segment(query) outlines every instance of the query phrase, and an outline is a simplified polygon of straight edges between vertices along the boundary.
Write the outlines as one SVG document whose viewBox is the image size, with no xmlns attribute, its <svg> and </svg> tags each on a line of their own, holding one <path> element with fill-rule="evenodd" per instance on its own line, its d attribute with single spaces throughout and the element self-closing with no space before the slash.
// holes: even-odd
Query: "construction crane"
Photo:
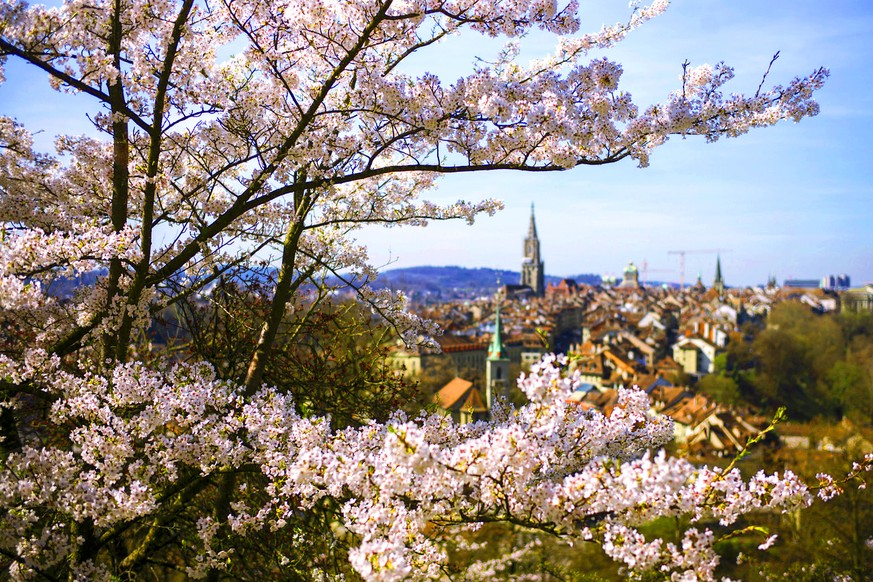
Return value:
<svg viewBox="0 0 873 582">
<path fill-rule="evenodd" d="M 644 287 L 648 286 L 648 273 L 671 273 L 676 271 L 669 269 L 649 269 L 647 260 L 645 259 L 641 262 L 642 271 L 643 285 Z"/>
<path fill-rule="evenodd" d="M 680 259 L 680 290 L 684 291 L 685 258 L 685 254 L 719 254 L 727 252 L 730 252 L 730 249 L 710 249 L 706 250 L 684 250 L 668 251 L 668 255 L 679 255 Z"/>
</svg>

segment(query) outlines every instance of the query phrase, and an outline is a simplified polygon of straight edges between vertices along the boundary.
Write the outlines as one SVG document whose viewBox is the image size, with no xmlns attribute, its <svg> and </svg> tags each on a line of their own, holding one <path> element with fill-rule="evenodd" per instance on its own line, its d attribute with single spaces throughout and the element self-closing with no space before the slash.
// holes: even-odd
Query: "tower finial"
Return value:
<svg viewBox="0 0 873 582">
<path fill-rule="evenodd" d="M 528 238 L 532 239 L 537 238 L 537 233 L 536 229 L 534 208 L 534 204 L 532 201 L 531 206 L 531 213 L 529 229 Z"/>
<path fill-rule="evenodd" d="M 501 302 L 499 296 L 496 301 L 495 320 L 495 330 L 492 336 L 492 340 L 488 350 L 488 359 L 496 359 L 503 358 L 505 350 L 503 344 L 501 334 L 501 321 L 500 312 Z"/>
</svg>

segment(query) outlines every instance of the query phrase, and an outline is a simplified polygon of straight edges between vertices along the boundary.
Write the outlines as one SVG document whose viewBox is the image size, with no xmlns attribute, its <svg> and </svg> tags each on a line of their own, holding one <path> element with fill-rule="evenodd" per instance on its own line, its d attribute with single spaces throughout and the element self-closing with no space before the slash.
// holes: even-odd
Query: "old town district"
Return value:
<svg viewBox="0 0 873 582">
<path fill-rule="evenodd" d="M 638 269 L 631 262 L 619 284 L 583 285 L 567 278 L 556 284 L 544 285 L 543 263 L 532 208 L 519 284 L 502 284 L 492 296 L 416 307 L 417 313 L 438 323 L 444 333 L 436 339 L 440 349 L 413 351 L 399 342 L 389 350 L 388 363 L 399 374 L 419 380 L 432 404 L 462 423 L 487 418 L 498 398 L 517 403 L 516 378 L 548 352 L 567 355 L 569 371 L 579 370 L 583 382 L 569 398 L 581 407 L 609 414 L 616 404 L 620 387 L 636 387 L 648 393 L 653 411 L 673 418 L 677 445 L 694 454 L 734 455 L 769 419 L 765 412 L 721 405 L 690 387 L 700 378 L 715 371 L 716 361 L 730 341 L 741 341 L 745 323 L 764 325 L 770 309 L 781 301 L 798 301 L 819 312 L 838 310 L 841 295 L 815 287 L 777 286 L 774 280 L 758 288 L 730 288 L 725 284 L 719 257 L 715 258 L 713 283 L 707 287 L 698 275 L 696 283 L 684 289 L 665 285 L 647 286 L 640 283 Z"/>
</svg>

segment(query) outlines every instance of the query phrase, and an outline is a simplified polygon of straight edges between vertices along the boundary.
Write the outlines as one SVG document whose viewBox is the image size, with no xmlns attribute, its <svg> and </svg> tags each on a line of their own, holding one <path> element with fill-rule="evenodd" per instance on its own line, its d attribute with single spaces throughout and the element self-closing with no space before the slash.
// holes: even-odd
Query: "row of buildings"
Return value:
<svg viewBox="0 0 873 582">
<path fill-rule="evenodd" d="M 518 373 L 549 351 L 567 353 L 584 382 L 570 399 L 584 407 L 593 407 L 608 412 L 615 401 L 619 387 L 637 386 L 648 393 L 654 410 L 669 415 L 676 421 L 677 438 L 691 448 L 708 448 L 718 451 L 737 450 L 756 429 L 739 414 L 687 389 L 688 379 L 714 372 L 717 357 L 724 351 L 730 338 L 742 333 L 743 324 L 764 318 L 775 303 L 786 300 L 800 301 L 821 312 L 838 309 L 838 299 L 834 293 L 820 289 L 779 288 L 774 285 L 758 288 L 728 289 L 717 257 L 713 283 L 708 289 L 700 280 L 687 290 L 664 287 L 649 288 L 639 284 L 639 270 L 631 263 L 625 270 L 623 282 L 615 286 L 587 286 L 568 280 L 544 287 L 543 263 L 532 209 L 519 285 L 503 285 L 495 296 L 469 301 L 452 302 L 426 307 L 419 314 L 437 322 L 446 333 L 437 339 L 441 350 L 417 352 L 398 344 L 389 355 L 390 365 L 406 376 L 426 374 L 430 366 L 450 364 L 459 375 L 434 393 L 435 402 L 462 423 L 487 416 L 496 397 L 507 397 Z"/>
</svg>

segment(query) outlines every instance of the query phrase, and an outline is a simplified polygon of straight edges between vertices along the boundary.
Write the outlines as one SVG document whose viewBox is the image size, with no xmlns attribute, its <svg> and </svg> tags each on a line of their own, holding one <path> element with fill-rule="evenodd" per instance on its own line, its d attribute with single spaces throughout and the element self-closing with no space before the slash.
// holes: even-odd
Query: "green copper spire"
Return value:
<svg viewBox="0 0 873 582">
<path fill-rule="evenodd" d="M 491 360 L 501 359 L 505 358 L 505 352 L 501 337 L 500 301 L 499 297 L 497 301 L 495 323 L 495 330 L 488 351 L 488 359 Z"/>
</svg>

